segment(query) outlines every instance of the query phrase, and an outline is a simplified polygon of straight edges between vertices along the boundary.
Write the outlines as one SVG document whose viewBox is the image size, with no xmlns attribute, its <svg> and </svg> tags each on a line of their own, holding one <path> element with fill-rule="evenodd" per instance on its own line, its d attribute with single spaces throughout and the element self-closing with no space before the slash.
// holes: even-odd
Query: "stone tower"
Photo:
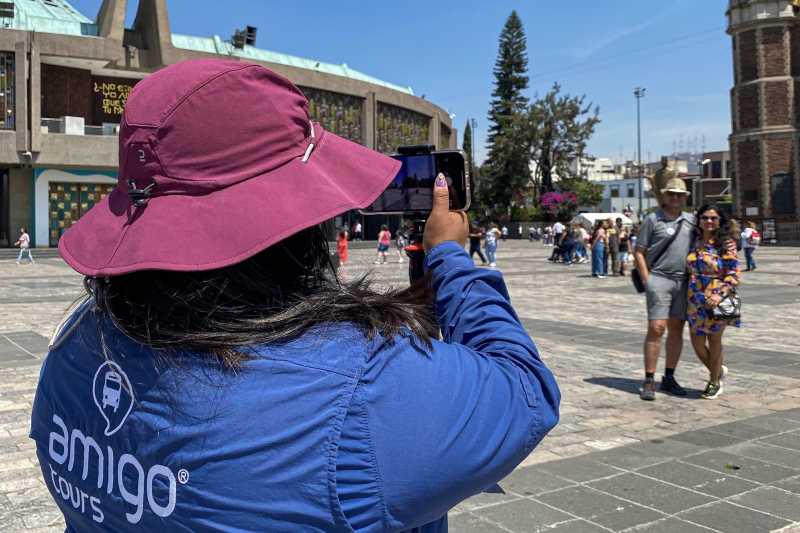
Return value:
<svg viewBox="0 0 800 533">
<path fill-rule="evenodd" d="M 731 92 L 732 120 L 731 149 L 733 210 L 737 218 L 759 222 L 766 218 L 776 218 L 779 233 L 794 234 L 800 206 L 800 173 L 798 151 L 800 140 L 800 19 L 797 13 L 800 0 L 729 0 L 727 32 L 733 39 L 734 86 Z"/>
</svg>

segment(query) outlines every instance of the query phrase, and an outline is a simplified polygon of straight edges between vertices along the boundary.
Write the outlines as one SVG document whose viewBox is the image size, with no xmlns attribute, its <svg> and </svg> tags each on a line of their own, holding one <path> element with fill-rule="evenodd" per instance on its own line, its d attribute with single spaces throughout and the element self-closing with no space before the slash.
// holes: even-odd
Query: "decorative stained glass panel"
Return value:
<svg viewBox="0 0 800 533">
<path fill-rule="evenodd" d="M 430 118 L 424 115 L 392 105 L 378 102 L 377 107 L 377 151 L 383 153 L 393 153 L 398 146 L 420 145 L 429 143 L 429 136 Z"/>
<path fill-rule="evenodd" d="M 15 129 L 14 103 L 15 94 L 14 87 L 14 68 L 15 66 L 14 53 L 0 52 L 0 109 L 2 109 L 3 116 L 0 122 L 0 129 Z"/>
<path fill-rule="evenodd" d="M 324 129 L 351 141 L 363 145 L 362 120 L 362 112 L 364 99 L 349 95 L 304 87 L 299 87 L 309 101 L 309 115 L 311 119 L 322 125 Z"/>
</svg>

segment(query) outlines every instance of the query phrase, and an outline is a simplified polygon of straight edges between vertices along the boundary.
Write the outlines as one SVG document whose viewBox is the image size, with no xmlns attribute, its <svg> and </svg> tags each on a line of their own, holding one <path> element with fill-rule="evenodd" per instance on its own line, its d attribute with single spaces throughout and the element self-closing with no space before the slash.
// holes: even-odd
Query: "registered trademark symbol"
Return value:
<svg viewBox="0 0 800 533">
<path fill-rule="evenodd" d="M 188 482 L 189 478 L 189 472 L 185 469 L 181 469 L 178 473 L 178 480 L 181 484 L 185 484 Z"/>
</svg>

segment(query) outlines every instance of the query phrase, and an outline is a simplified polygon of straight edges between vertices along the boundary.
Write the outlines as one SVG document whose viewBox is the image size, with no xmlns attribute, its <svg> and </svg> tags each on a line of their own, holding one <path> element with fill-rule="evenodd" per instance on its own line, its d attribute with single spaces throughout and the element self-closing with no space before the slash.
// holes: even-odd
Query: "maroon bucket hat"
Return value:
<svg viewBox="0 0 800 533">
<path fill-rule="evenodd" d="M 60 239 L 59 250 L 65 261 L 78 272 L 92 277 L 118 275 L 141 270 L 201 271 L 225 267 L 243 261 L 284 238 L 348 210 L 365 207 L 375 200 L 399 171 L 400 162 L 336 136 L 309 120 L 307 99 L 293 83 L 262 66 L 222 60 L 191 60 L 172 65 L 145 78 L 132 89 L 121 121 L 118 184 L 112 192 L 71 227 Z"/>
</svg>

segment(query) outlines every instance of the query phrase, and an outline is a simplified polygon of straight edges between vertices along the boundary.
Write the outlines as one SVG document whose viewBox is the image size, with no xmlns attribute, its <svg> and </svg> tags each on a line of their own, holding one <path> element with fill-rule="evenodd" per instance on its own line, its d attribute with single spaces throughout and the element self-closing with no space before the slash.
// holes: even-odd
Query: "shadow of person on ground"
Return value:
<svg viewBox="0 0 800 533">
<path fill-rule="evenodd" d="M 584 382 L 599 385 L 610 388 L 637 395 L 638 396 L 644 381 L 643 379 L 637 379 L 617 377 L 591 377 L 583 379 Z M 701 397 L 703 390 L 689 388 L 684 386 L 687 392 L 686 399 L 697 399 Z M 656 391 L 659 391 L 660 380 L 657 379 Z"/>
</svg>

